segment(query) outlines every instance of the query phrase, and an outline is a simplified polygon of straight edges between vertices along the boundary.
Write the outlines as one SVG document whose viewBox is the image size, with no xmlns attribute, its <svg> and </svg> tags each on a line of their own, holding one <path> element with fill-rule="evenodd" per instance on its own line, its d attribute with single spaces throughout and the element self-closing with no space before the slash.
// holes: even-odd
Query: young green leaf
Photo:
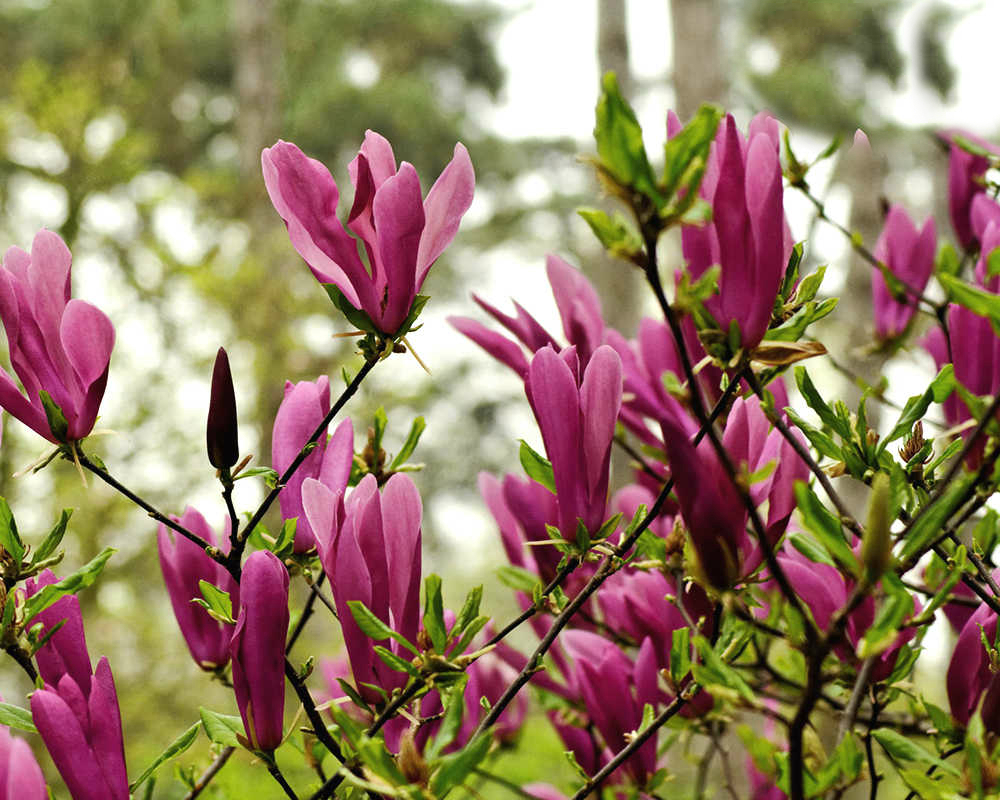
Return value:
<svg viewBox="0 0 1000 800">
<path fill-rule="evenodd" d="M 130 793 L 134 791 L 154 774 L 157 769 L 164 763 L 182 754 L 193 744 L 202 725 L 202 722 L 196 722 L 169 745 L 129 786 Z"/>
<path fill-rule="evenodd" d="M 554 494 L 556 490 L 553 471 L 551 463 L 532 448 L 524 440 L 520 440 L 521 444 L 519 454 L 521 464 L 526 474 Z"/>
<path fill-rule="evenodd" d="M 383 641 L 387 639 L 393 639 L 408 649 L 415 655 L 419 655 L 419 650 L 402 635 L 393 630 L 373 613 L 361 600 L 348 600 L 347 604 L 356 622 L 363 633 L 370 638 L 376 641 Z"/>
<path fill-rule="evenodd" d="M 25 619 L 31 619 L 61 598 L 69 594 L 74 594 L 94 583 L 107 562 L 117 550 L 108 547 L 80 569 L 56 583 L 45 586 L 38 592 L 27 599 L 24 609 Z"/>
<path fill-rule="evenodd" d="M 69 521 L 73 513 L 73 509 L 63 509 L 61 513 L 60 518 L 43 540 L 34 551 L 31 562 L 33 566 L 39 564 L 51 556 L 58 547 L 64 536 Z"/>
<path fill-rule="evenodd" d="M 425 577 L 425 607 L 423 619 L 424 628 L 430 637 L 435 651 L 444 654 L 447 642 L 447 630 L 444 615 L 441 578 L 434 574 Z"/>
<path fill-rule="evenodd" d="M 235 747 L 241 746 L 237 735 L 245 734 L 241 716 L 225 715 L 200 707 L 201 722 L 207 736 L 214 743 L 226 746 Z"/>
<path fill-rule="evenodd" d="M 419 442 L 421 436 L 426 427 L 426 423 L 423 416 L 418 416 L 413 420 L 410 430 L 402 448 L 389 465 L 389 470 L 393 471 L 404 465 L 409 458 L 413 453 Z"/>
</svg>

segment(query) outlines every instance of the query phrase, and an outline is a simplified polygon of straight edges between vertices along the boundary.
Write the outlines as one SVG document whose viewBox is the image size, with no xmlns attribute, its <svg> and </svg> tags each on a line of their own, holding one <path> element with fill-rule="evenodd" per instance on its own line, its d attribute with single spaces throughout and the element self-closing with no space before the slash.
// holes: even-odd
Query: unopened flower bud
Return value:
<svg viewBox="0 0 1000 800">
<path fill-rule="evenodd" d="M 236 404 L 232 376 L 226 351 L 220 347 L 217 354 L 213 372 L 210 404 L 206 432 L 208 458 L 212 466 L 218 469 L 227 469 L 235 464 L 239 457 Z"/>
<path fill-rule="evenodd" d="M 892 554 L 892 542 L 890 529 L 891 521 L 889 517 L 890 483 L 889 476 L 881 471 L 873 479 L 866 525 L 862 543 L 861 557 L 866 579 L 874 582 L 883 574 L 890 565 Z"/>
</svg>

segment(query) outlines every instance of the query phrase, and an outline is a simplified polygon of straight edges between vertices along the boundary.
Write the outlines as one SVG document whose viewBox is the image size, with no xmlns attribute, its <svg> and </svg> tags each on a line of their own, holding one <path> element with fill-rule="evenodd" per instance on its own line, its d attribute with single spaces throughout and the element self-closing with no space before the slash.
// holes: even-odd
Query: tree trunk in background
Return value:
<svg viewBox="0 0 1000 800">
<path fill-rule="evenodd" d="M 682 121 L 688 120 L 703 103 L 712 102 L 725 106 L 728 101 L 727 59 L 723 49 L 720 29 L 722 24 L 720 0 L 670 0 L 673 50 L 673 83 L 675 94 L 674 109 Z"/>
<path fill-rule="evenodd" d="M 275 0 L 233 0 L 232 5 L 235 57 L 235 89 L 238 111 L 236 126 L 238 138 L 241 192 L 245 202 L 243 217 L 248 222 L 252 241 L 249 248 L 250 258 L 280 258 L 269 244 L 265 232 L 275 229 L 276 217 L 266 194 L 261 175 L 260 152 L 278 138 L 280 123 L 280 102 L 277 78 L 281 57 L 281 39 L 277 32 Z M 253 342 L 255 347 L 254 378 L 257 389 L 256 420 L 258 443 L 255 454 L 257 465 L 270 464 L 271 427 L 281 399 L 283 375 L 275 373 L 282 368 L 286 354 L 283 348 L 287 338 L 279 333 L 286 321 L 273 318 L 282 304 L 271 295 L 286 291 L 282 281 L 260 280 L 253 295 L 239 298 L 239 308 L 234 307 L 231 317 L 236 324 L 239 338 Z"/>
<path fill-rule="evenodd" d="M 622 261 L 603 255 L 591 260 L 595 268 L 588 272 L 601 297 L 604 316 L 607 323 L 627 336 L 634 336 L 641 313 L 641 297 L 644 289 L 639 271 Z M 598 0 L 598 39 L 597 46 L 599 71 L 601 75 L 609 71 L 615 71 L 623 97 L 634 103 L 634 81 L 629 61 L 629 48 L 626 29 L 625 10 L 625 0 Z M 613 209 L 609 203 L 609 211 L 620 210 L 620 204 L 613 202 Z"/>
</svg>

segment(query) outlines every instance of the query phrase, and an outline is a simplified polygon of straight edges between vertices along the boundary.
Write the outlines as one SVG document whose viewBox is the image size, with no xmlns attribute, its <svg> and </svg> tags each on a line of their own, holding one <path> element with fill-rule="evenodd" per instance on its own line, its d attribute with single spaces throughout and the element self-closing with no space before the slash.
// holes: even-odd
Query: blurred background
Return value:
<svg viewBox="0 0 1000 800">
<path fill-rule="evenodd" d="M 477 471 L 517 470 L 517 437 L 539 444 L 518 380 L 446 326 L 447 314 L 477 315 L 470 290 L 505 308 L 512 294 L 545 324 L 559 329 L 543 269 L 545 252 L 557 252 L 584 270 L 601 289 L 609 322 L 631 336 L 646 304 L 637 276 L 603 256 L 574 207 L 595 202 L 599 187 L 579 155 L 589 153 L 599 74 L 612 69 L 636 106 L 654 155 L 663 145 L 667 107 L 686 119 L 702 101 L 721 102 L 743 121 L 766 108 L 791 128 L 801 156 L 815 156 L 834 135 L 866 130 L 876 155 L 860 169 L 848 159 L 828 161 L 816 177 L 830 214 L 875 242 L 884 199 L 903 203 L 916 219 L 934 212 L 944 232 L 945 158 L 932 133 L 940 127 L 962 127 L 989 138 L 1000 126 L 989 55 L 1000 12 L 988 3 L 934 0 L 305 0 L 0 0 L 0 246 L 28 246 L 40 226 L 59 232 L 74 253 L 74 295 L 99 305 L 113 320 L 118 336 L 99 427 L 109 432 L 89 443 L 119 479 L 164 510 L 179 514 L 189 502 L 219 526 L 225 513 L 203 448 L 211 362 L 219 345 L 227 347 L 236 383 L 242 451 L 269 465 L 270 429 L 285 383 L 358 367 L 342 321 L 296 254 L 266 196 L 259 166 L 260 149 L 283 137 L 329 166 L 340 186 L 367 127 L 380 132 L 420 171 L 426 191 L 460 140 L 470 149 L 477 175 L 476 198 L 456 241 L 430 274 L 424 327 L 411 338 L 431 374 L 404 356 L 373 375 L 351 406 L 359 447 L 377 405 L 389 410 L 388 449 L 398 449 L 414 416 L 425 415 L 429 427 L 414 458 L 427 468 L 415 476 L 425 501 L 425 569 L 445 576 L 446 601 L 456 605 L 470 586 L 486 582 L 486 609 L 502 620 L 512 614 L 512 600 L 493 575 L 503 560 L 494 528 L 474 489 Z M 43 453 L 42 441 L 18 423 L 8 423 L 0 452 L 0 483 L 26 540 L 38 542 L 64 507 L 75 507 L 63 570 L 72 571 L 108 544 L 119 549 L 97 587 L 80 595 L 92 657 L 108 654 L 120 689 L 130 772 L 136 774 L 197 716 L 197 705 L 236 714 L 230 692 L 200 673 L 189 659 L 163 591 L 150 520 L 101 484 L 84 489 L 72 466 L 57 462 L 40 473 L 11 477 Z M 857 351 L 870 339 L 869 273 L 837 233 L 816 224 L 803 200 L 787 197 L 795 239 L 807 238 L 810 262 L 830 264 L 825 292 L 843 295 L 845 304 L 819 333 L 829 349 L 852 353 L 843 366 L 874 381 L 883 371 L 883 359 Z M 517 758 L 504 756 L 503 773 L 514 782 L 573 779 L 543 719 L 530 725 L 539 743 Z M 335 627 L 319 616 L 295 654 L 333 655 L 341 647 Z M 913 394 L 931 361 L 915 352 L 890 374 L 896 396 Z M 19 704 L 30 687 L 13 664 L 0 669 L 0 693 Z M 242 754 L 216 782 L 220 793 L 242 797 Z M 211 759 L 203 739 L 178 763 L 198 774 Z M 239 508 L 251 511 L 262 493 L 249 479 L 236 485 Z M 164 767 L 155 797 L 181 797 L 183 790 Z M 831 390 L 852 384 L 826 364 L 814 368 Z"/>
</svg>

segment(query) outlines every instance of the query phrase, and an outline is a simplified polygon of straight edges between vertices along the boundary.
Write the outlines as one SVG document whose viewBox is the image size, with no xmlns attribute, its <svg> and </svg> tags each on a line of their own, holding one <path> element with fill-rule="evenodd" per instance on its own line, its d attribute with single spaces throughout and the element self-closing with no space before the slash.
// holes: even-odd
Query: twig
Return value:
<svg viewBox="0 0 1000 800">
<path fill-rule="evenodd" d="M 198 796 L 221 770 L 235 751 L 235 747 L 227 746 L 218 754 L 213 762 L 197 780 L 189 793 L 185 795 L 184 800 L 195 800 Z"/>
<path fill-rule="evenodd" d="M 836 742 L 840 743 L 850 731 L 853 726 L 869 683 L 873 669 L 877 660 L 877 656 L 869 656 L 863 662 L 858 674 L 850 697 L 839 725 Z"/>
</svg>

